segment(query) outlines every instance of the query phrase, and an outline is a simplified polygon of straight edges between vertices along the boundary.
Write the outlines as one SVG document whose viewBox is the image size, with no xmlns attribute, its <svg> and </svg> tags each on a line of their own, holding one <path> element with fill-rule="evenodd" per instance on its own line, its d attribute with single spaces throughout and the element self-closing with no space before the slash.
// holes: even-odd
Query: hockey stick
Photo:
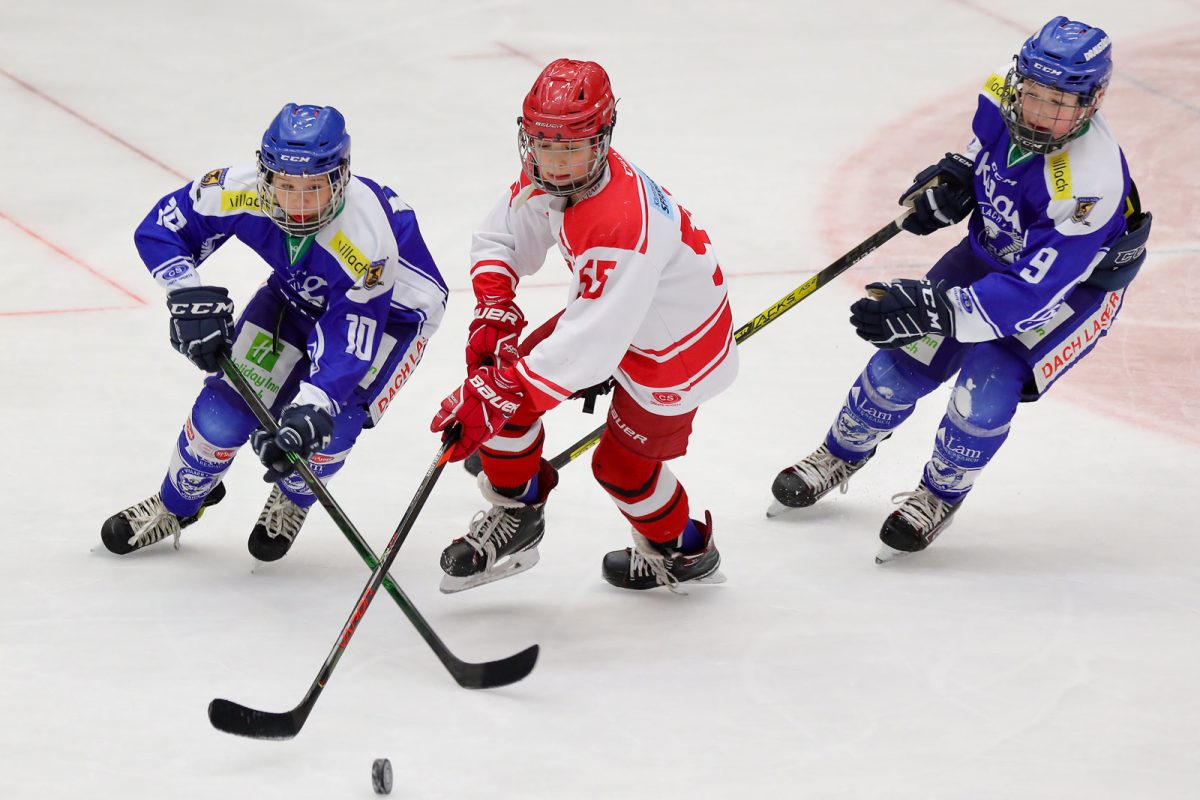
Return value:
<svg viewBox="0 0 1200 800">
<path fill-rule="evenodd" d="M 901 215 L 881 228 L 848 252 L 820 271 L 734 332 L 734 339 L 739 345 L 806 298 L 857 263 L 903 230 L 902 224 L 913 209 L 907 208 Z M 548 462 L 556 469 L 560 469 L 586 452 L 598 443 L 607 424 L 603 424 L 577 441 Z"/>
<path fill-rule="evenodd" d="M 528 676 L 537 661 L 538 646 L 534 645 L 508 658 L 482 663 L 464 662 L 452 653 L 400 588 L 395 584 L 387 573 L 446 463 L 449 443 L 444 443 L 387 546 L 381 561 L 304 460 L 292 457 L 305 481 L 362 558 L 374 571 L 343 633 L 317 679 L 300 705 L 291 712 L 281 715 L 263 714 L 227 701 L 214 700 L 209 709 L 210 720 L 214 726 L 231 733 L 253 736 L 248 730 L 251 718 L 258 714 L 267 720 L 275 718 L 273 729 L 286 735 L 261 735 L 257 738 L 289 738 L 297 733 L 337 662 L 355 627 L 381 584 L 386 589 L 456 681 L 465 688 L 490 688 L 511 684 Z M 279 427 L 260 399 L 230 359 L 223 358 L 222 367 L 231 382 L 266 430 L 276 432 Z"/>
</svg>

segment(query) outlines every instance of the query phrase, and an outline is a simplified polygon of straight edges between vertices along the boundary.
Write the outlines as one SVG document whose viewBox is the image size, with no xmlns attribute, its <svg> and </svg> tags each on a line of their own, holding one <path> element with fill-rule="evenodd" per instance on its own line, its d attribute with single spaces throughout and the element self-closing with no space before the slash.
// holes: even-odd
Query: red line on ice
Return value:
<svg viewBox="0 0 1200 800">
<path fill-rule="evenodd" d="M 24 233 L 65 258 L 79 266 L 89 273 L 116 289 L 133 300 L 139 305 L 146 305 L 147 301 L 90 265 L 72 254 L 60 246 L 49 240 L 0 211 L 0 218 L 12 225 Z"/>
<path fill-rule="evenodd" d="M 187 180 L 188 176 L 165 164 L 126 140 L 47 94 L 33 85 L 0 67 L 0 73 L 21 87 L 107 137 L 120 145 L 180 179 Z"/>
</svg>

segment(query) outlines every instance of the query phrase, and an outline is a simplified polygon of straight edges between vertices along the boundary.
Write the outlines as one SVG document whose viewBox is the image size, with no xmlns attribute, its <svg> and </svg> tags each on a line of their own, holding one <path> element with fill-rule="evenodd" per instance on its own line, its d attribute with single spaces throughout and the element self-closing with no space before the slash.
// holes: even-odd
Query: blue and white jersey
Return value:
<svg viewBox="0 0 1200 800">
<path fill-rule="evenodd" d="M 1131 184 L 1125 158 L 1100 112 L 1094 114 L 1085 133 L 1047 156 L 1025 151 L 1013 144 L 999 108 L 1004 73 L 994 73 L 984 83 L 972 125 L 974 136 L 965 154 L 975 162 L 974 190 L 979 205 L 969 220 L 969 234 L 974 253 L 995 268 L 992 273 L 966 287 L 951 289 L 948 294 L 955 307 L 956 339 L 965 342 L 987 341 L 1031 330 L 1052 318 L 1070 292 L 1088 276 L 1126 229 L 1125 211 Z"/>
<path fill-rule="evenodd" d="M 215 169 L 162 199 L 136 229 L 135 244 L 150 273 L 164 289 L 202 285 L 197 268 L 231 237 L 239 238 L 272 267 L 267 286 L 313 324 L 307 345 L 311 368 L 302 390 L 305 401 L 336 410 L 366 375 L 386 328 L 412 327 L 413 337 L 427 340 L 442 322 L 448 290 L 421 236 L 414 212 L 389 188 L 352 175 L 344 193 L 344 209 L 316 234 L 300 238 L 287 236 L 262 212 L 256 189 L 257 175 L 255 165 Z"/>
</svg>

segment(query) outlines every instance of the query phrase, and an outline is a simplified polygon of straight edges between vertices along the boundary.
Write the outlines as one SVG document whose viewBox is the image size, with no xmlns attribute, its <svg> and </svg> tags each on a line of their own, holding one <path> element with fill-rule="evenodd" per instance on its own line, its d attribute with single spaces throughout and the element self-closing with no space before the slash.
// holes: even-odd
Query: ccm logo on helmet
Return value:
<svg viewBox="0 0 1200 800">
<path fill-rule="evenodd" d="M 280 155 L 280 160 L 285 161 L 302 163 L 308 162 L 312 159 L 307 156 L 293 156 L 285 154 Z"/>
</svg>

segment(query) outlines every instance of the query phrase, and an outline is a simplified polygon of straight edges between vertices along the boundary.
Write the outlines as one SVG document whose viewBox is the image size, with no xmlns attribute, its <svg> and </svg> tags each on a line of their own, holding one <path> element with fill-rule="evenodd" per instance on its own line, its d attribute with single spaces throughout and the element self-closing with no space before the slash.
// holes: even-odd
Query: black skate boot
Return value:
<svg viewBox="0 0 1200 800">
<path fill-rule="evenodd" d="M 900 493 L 892 497 L 893 502 L 903 501 L 898 509 L 885 520 L 880 533 L 881 545 L 875 559 L 878 565 L 926 548 L 951 522 L 961 503 L 951 504 L 934 495 L 922 482 L 915 491 Z"/>
<path fill-rule="evenodd" d="M 619 588 L 641 590 L 665 586 L 674 593 L 687 594 L 678 589 L 678 584 L 686 582 L 721 583 L 726 579 L 719 571 L 720 555 L 713 541 L 711 513 L 705 511 L 705 522 L 692 521 L 704 537 L 704 548 L 694 553 L 684 553 L 677 549 L 677 544 L 673 542 L 662 544 L 652 542 L 633 530 L 634 547 L 607 553 L 602 561 L 602 575 L 607 582 Z"/>
<path fill-rule="evenodd" d="M 824 443 L 817 450 L 796 464 L 780 472 L 773 483 L 772 492 L 775 500 L 765 513 L 769 519 L 792 509 L 808 507 L 839 485 L 843 494 L 847 491 L 849 478 L 865 465 L 874 455 L 874 450 L 860 461 L 848 462 L 833 455 Z"/>
<path fill-rule="evenodd" d="M 280 559 L 287 553 L 295 539 L 308 513 L 309 508 L 303 508 L 292 502 L 275 484 L 258 519 L 249 537 L 247 545 L 251 555 L 260 561 L 274 561 Z"/>
<path fill-rule="evenodd" d="M 454 593 L 496 581 L 530 569 L 540 558 L 537 548 L 544 534 L 544 504 L 549 493 L 558 483 L 557 471 L 543 459 L 538 470 L 538 500 L 528 504 L 497 492 L 483 472 L 478 477 L 478 482 L 485 499 L 493 504 L 489 510 L 477 512 L 465 536 L 455 540 L 443 551 L 440 561 L 444 574 L 440 587 L 442 593 Z"/>
<path fill-rule="evenodd" d="M 159 492 L 145 500 L 109 518 L 102 526 L 101 538 L 106 548 L 115 554 L 124 555 L 159 541 L 169 536 L 174 536 L 174 546 L 177 550 L 180 532 L 200 518 L 206 508 L 220 502 L 227 492 L 222 483 L 218 483 L 205 499 L 196 514 L 180 519 L 165 509 Z"/>
</svg>

